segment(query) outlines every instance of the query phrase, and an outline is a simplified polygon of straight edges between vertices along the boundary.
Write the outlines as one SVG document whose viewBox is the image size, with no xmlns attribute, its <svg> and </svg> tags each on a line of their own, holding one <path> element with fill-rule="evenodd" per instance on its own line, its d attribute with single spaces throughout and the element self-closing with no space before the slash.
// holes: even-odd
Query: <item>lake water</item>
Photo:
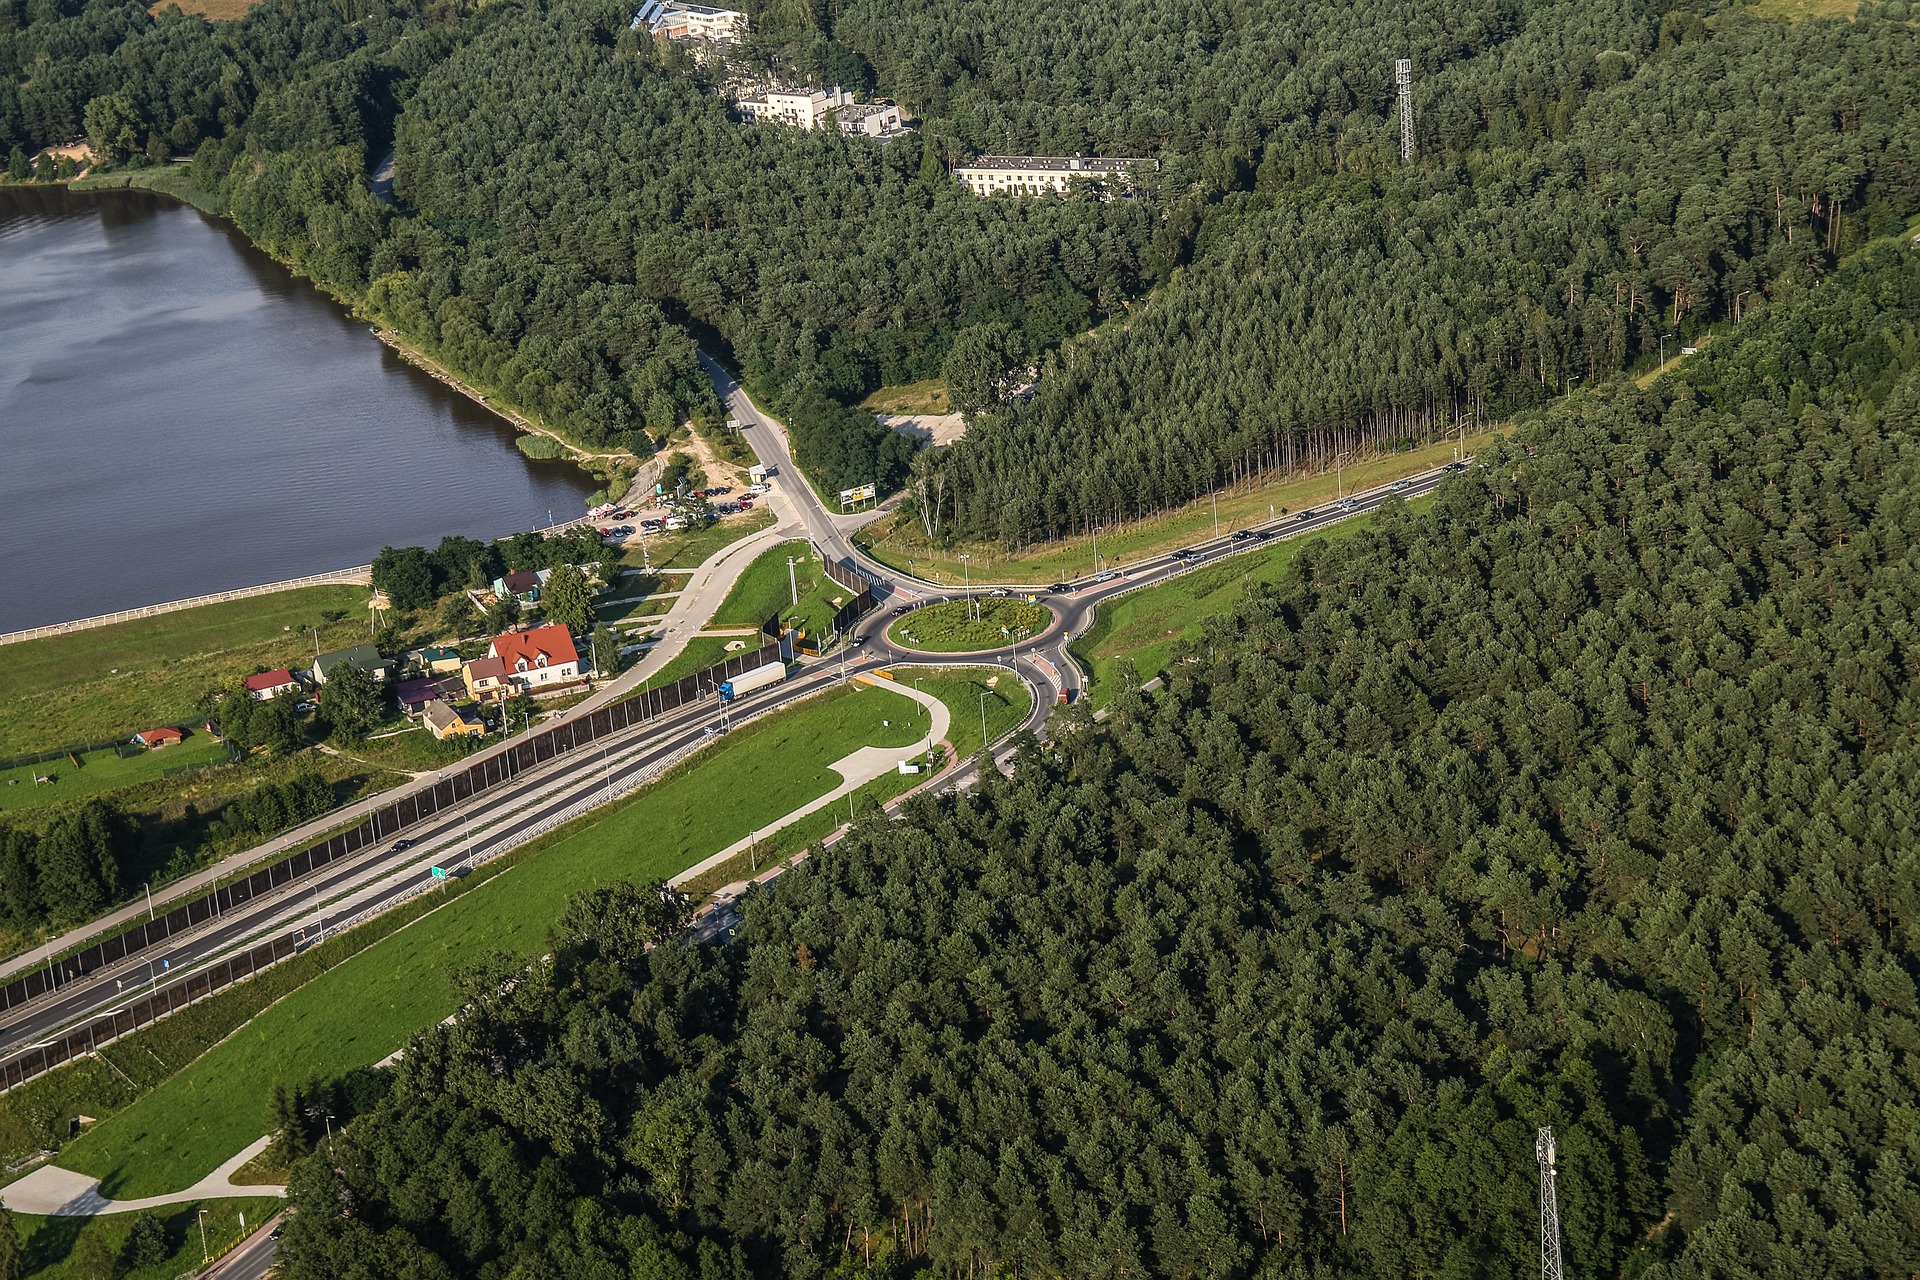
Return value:
<svg viewBox="0 0 1920 1280">
<path fill-rule="evenodd" d="M 187 205 L 147 193 L 0 188 L 0 564 L 0 632 L 368 563 L 383 545 L 434 544 L 446 533 L 493 537 L 581 514 L 594 480 L 568 463 L 525 459 L 508 425 L 399 358 L 333 301 L 250 247 L 241 235 Z"/>
</svg>

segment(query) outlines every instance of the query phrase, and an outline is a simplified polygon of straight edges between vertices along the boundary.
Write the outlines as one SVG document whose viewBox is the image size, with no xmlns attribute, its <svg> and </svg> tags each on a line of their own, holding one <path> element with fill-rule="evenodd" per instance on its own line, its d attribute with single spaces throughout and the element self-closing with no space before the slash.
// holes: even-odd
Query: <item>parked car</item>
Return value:
<svg viewBox="0 0 1920 1280">
<path fill-rule="evenodd" d="M 755 494 L 765 494 L 771 491 L 771 485 L 763 481 L 749 486 L 748 492 Z"/>
<path fill-rule="evenodd" d="M 671 532 L 683 531 L 688 528 L 689 522 L 685 516 L 676 515 L 664 521 L 664 530 Z"/>
</svg>

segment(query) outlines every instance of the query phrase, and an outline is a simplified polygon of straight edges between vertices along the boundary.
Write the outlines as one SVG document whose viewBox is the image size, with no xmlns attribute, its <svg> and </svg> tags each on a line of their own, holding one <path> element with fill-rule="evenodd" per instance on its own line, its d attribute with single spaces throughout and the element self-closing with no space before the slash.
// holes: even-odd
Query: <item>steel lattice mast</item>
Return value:
<svg viewBox="0 0 1920 1280">
<path fill-rule="evenodd" d="M 1543 1126 L 1537 1130 L 1536 1151 L 1540 1174 L 1540 1216 L 1539 1223 L 1541 1280 L 1563 1280 L 1563 1271 L 1556 1191 L 1555 1146 L 1551 1128 Z"/>
<path fill-rule="evenodd" d="M 1401 150 L 1403 162 L 1411 161 L 1414 149 L 1414 132 L 1411 94 L 1412 72 L 1412 60 L 1400 59 L 1395 62 L 1395 72 L 1401 133 Z"/>
</svg>

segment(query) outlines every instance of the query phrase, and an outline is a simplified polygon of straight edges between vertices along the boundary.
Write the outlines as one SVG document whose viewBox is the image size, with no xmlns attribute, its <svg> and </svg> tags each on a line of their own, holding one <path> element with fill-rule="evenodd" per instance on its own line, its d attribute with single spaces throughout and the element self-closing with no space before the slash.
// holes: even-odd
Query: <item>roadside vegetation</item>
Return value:
<svg viewBox="0 0 1920 1280">
<path fill-rule="evenodd" d="M 182 1275 L 198 1275 L 207 1252 L 217 1259 L 242 1241 L 241 1219 L 250 1233 L 285 1206 L 279 1197 L 240 1197 L 189 1202 L 147 1211 L 91 1217 L 51 1217 L 21 1214 L 8 1214 L 20 1240 L 25 1271 L 14 1273 L 30 1280 L 178 1280 Z"/>
<path fill-rule="evenodd" d="M 818 648 L 839 608 L 855 594 L 826 575 L 820 556 L 808 540 L 786 541 L 761 554 L 748 568 L 708 623 L 709 628 L 757 626 L 776 614 L 783 624 L 804 633 L 803 644 Z M 788 558 L 795 560 L 789 574 Z"/>
<path fill-rule="evenodd" d="M 958 600 L 922 606 L 893 622 L 886 631 L 889 640 L 907 649 L 938 653 L 958 653 L 1001 648 L 1019 643 L 1041 633 L 1053 622 L 1054 614 L 1046 605 L 1007 598 L 983 597 L 972 602 Z"/>
<path fill-rule="evenodd" d="M 1111 569 L 1206 539 L 1290 514 L 1332 503 L 1342 492 L 1353 493 L 1428 472 L 1454 459 L 1461 443 L 1456 435 L 1442 441 L 1349 460 L 1337 473 L 1332 465 L 1204 495 L 1146 518 L 1103 525 L 1098 538 L 1099 568 Z M 950 541 L 931 543 L 918 517 L 909 511 L 884 517 L 855 534 L 855 542 L 877 560 L 902 572 L 952 589 L 969 576 L 976 583 L 1016 583 L 1042 588 L 1054 581 L 1082 578 L 1096 571 L 1092 535 L 1034 544 L 1012 553 L 989 542 Z M 1469 433 L 1464 444 L 1468 453 L 1485 447 L 1497 437 L 1493 431 Z M 958 559 L 961 553 L 970 556 L 966 566 Z"/>
<path fill-rule="evenodd" d="M 921 415 L 944 415 L 954 411 L 945 381 L 936 377 L 907 383 L 877 388 L 857 406 L 874 414 Z"/>
</svg>

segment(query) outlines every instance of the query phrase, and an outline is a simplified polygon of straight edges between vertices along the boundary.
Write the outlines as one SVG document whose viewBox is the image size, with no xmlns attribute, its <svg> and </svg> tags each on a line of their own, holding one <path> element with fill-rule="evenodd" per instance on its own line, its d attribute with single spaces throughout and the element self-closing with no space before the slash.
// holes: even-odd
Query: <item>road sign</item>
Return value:
<svg viewBox="0 0 1920 1280">
<path fill-rule="evenodd" d="M 448 878 L 448 870 L 437 865 L 430 867 L 430 874 L 433 879 L 442 880 Z"/>
</svg>

